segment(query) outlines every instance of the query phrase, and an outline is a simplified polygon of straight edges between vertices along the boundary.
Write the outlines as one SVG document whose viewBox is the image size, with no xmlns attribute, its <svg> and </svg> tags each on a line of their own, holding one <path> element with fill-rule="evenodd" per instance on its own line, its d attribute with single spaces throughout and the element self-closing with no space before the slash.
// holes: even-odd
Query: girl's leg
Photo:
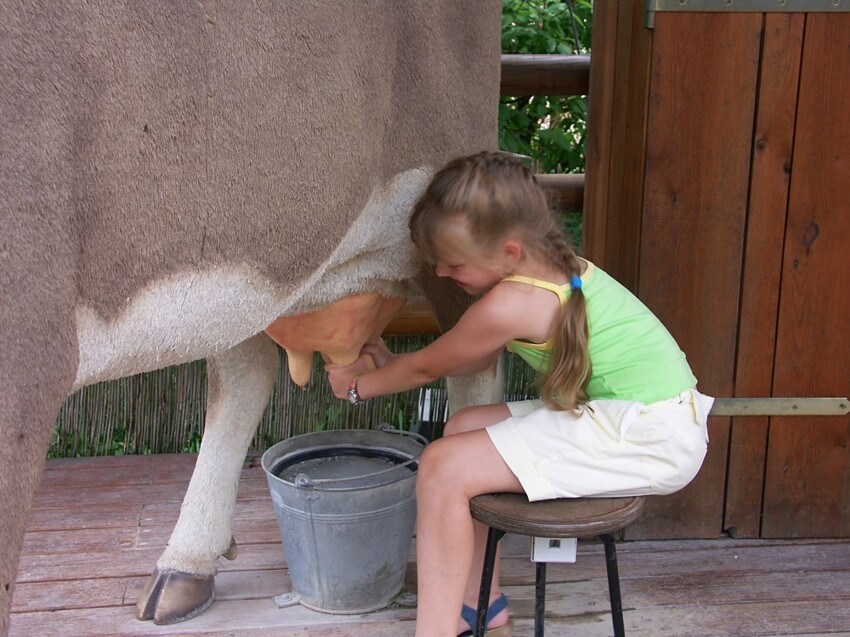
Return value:
<svg viewBox="0 0 850 637">
<path fill-rule="evenodd" d="M 522 487 L 496 450 L 485 431 L 478 429 L 444 437 L 430 444 L 421 456 L 417 479 L 417 529 L 418 607 L 416 633 L 418 637 L 456 637 L 461 606 L 467 594 L 469 576 L 475 560 L 476 536 L 468 501 L 479 494 L 502 491 L 522 492 Z M 476 590 L 471 600 L 473 604 L 477 594 Z"/>
<path fill-rule="evenodd" d="M 483 428 L 506 419 L 511 415 L 506 404 L 489 405 L 468 407 L 460 410 L 447 421 L 444 430 L 444 437 Z M 488 526 L 473 520 L 475 539 L 475 548 L 463 603 L 476 609 L 480 587 L 488 529 Z M 490 593 L 490 604 L 500 596 L 500 559 L 501 549 L 497 548 Z M 492 619 L 490 625 L 497 628 L 508 621 L 508 609 L 502 611 Z M 458 618 L 458 633 L 468 629 L 464 621 Z"/>
<path fill-rule="evenodd" d="M 480 590 L 486 545 L 489 527 L 477 521 L 473 520 L 475 540 L 472 565 L 469 574 L 463 603 L 475 610 L 477 607 Z M 502 593 L 500 586 L 500 572 L 501 546 L 497 545 L 496 553 L 493 568 L 488 606 L 492 604 Z M 487 625 L 490 628 L 497 628 L 508 622 L 510 612 L 506 608 L 490 619 Z M 457 634 L 472 628 L 463 619 L 459 617 Z"/>
<path fill-rule="evenodd" d="M 448 436 L 483 428 L 509 418 L 511 415 L 506 403 L 495 404 L 467 407 L 456 412 L 445 424 L 443 436 Z"/>
</svg>

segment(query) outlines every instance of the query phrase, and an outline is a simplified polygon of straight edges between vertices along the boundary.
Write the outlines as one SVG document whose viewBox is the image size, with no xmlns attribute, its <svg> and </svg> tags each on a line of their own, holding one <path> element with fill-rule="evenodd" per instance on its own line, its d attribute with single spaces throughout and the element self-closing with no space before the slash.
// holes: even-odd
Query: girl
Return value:
<svg viewBox="0 0 850 637">
<path fill-rule="evenodd" d="M 564 235 L 559 218 L 549 210 L 544 193 L 528 169 L 503 154 L 486 152 L 452 161 L 435 176 L 415 206 L 410 221 L 411 237 L 424 258 L 435 265 L 437 275 L 454 279 L 461 288 L 478 298 L 452 329 L 418 352 L 394 356 L 382 345 L 365 347 L 362 353 L 372 355 L 378 368 L 369 372 L 363 357 L 350 366 L 327 366 L 334 395 L 356 402 L 426 384 L 442 376 L 466 374 L 488 368 L 507 347 L 540 372 L 540 400 L 470 407 L 456 412 L 445 425 L 445 436 L 428 445 L 420 460 L 417 481 L 418 610 L 416 636 L 435 637 L 471 634 L 487 529 L 470 518 L 469 499 L 490 492 L 525 492 L 530 500 L 568 497 L 667 494 L 682 488 L 697 474 L 707 449 L 706 417 L 712 400 L 695 391 L 696 381 L 683 354 L 667 330 L 639 300 L 599 268 L 577 256 Z M 504 598 L 495 573 L 486 635 L 510 637 L 513 629 Z"/>
</svg>

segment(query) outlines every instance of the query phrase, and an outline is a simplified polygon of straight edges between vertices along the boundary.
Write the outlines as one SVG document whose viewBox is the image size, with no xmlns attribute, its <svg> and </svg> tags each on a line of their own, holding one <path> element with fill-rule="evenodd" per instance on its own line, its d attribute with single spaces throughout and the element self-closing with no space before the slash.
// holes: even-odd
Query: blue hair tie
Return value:
<svg viewBox="0 0 850 637">
<path fill-rule="evenodd" d="M 577 275 L 572 275 L 570 278 L 570 286 L 572 291 L 581 290 L 582 288 L 582 283 L 581 278 Z"/>
</svg>

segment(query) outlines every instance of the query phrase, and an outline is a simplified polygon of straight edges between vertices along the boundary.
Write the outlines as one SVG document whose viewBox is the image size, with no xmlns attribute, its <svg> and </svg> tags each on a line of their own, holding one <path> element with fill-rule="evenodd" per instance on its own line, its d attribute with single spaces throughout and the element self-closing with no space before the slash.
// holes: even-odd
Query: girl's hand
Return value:
<svg viewBox="0 0 850 637">
<path fill-rule="evenodd" d="M 377 344 L 365 343 L 360 352 L 361 356 L 368 355 L 372 358 L 376 367 L 380 368 L 384 367 L 393 356 L 393 354 L 387 347 L 383 339 L 379 338 Z"/>
<path fill-rule="evenodd" d="M 360 356 L 354 363 L 345 366 L 330 364 L 325 365 L 326 372 L 327 370 L 329 383 L 335 396 L 341 399 L 348 399 L 348 391 L 352 378 L 356 375 L 364 373 L 369 370 L 366 360 Z"/>
</svg>

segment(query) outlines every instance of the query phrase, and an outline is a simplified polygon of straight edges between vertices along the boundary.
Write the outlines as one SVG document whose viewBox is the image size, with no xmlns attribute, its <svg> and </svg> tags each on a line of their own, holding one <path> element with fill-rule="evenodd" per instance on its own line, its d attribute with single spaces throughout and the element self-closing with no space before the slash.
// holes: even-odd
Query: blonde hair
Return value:
<svg viewBox="0 0 850 637">
<path fill-rule="evenodd" d="M 453 160 L 434 176 L 425 192 L 415 204 L 409 223 L 411 238 L 425 259 L 433 262 L 437 259 L 439 231 L 448 222 L 459 218 L 466 221 L 470 234 L 483 249 L 494 249 L 510 232 L 522 236 L 526 250 L 537 259 L 559 269 L 569 278 L 580 274 L 580 264 L 574 248 L 564 233 L 561 217 L 551 210 L 544 192 L 531 172 L 525 166 L 503 153 L 483 152 Z M 550 367 L 539 380 L 540 396 L 550 408 L 561 410 L 573 409 L 587 400 L 586 389 L 591 373 L 586 303 L 583 291 L 575 288 L 562 308 L 559 325 L 552 340 Z"/>
</svg>

